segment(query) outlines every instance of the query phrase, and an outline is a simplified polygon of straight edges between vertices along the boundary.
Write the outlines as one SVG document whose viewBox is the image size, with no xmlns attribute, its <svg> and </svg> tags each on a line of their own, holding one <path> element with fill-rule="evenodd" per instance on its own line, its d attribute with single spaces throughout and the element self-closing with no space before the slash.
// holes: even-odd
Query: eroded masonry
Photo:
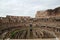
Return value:
<svg viewBox="0 0 60 40">
<path fill-rule="evenodd" d="M 57 7 L 59 8 L 44 10 L 46 11 L 38 11 L 35 16 L 37 17 L 33 18 L 29 17 L 31 16 L 11 16 L 7 15 L 6 17 L 0 17 L 0 38 L 5 38 L 18 39 L 29 39 L 42 38 L 53 38 L 60 37 L 60 7 Z"/>
</svg>

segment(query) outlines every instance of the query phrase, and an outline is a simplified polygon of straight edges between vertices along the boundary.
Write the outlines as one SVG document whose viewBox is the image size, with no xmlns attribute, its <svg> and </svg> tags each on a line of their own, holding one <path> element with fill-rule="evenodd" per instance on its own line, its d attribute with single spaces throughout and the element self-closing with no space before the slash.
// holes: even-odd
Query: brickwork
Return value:
<svg viewBox="0 0 60 40">
<path fill-rule="evenodd" d="M 60 13 L 59 9 L 60 10 L 60 7 L 59 8 L 55 8 L 53 11 L 52 9 L 46 10 L 46 11 L 42 11 L 40 12 L 39 10 L 36 15 L 36 18 L 32 18 L 28 16 L 10 16 L 8 15 L 6 17 L 0 17 L 0 39 L 2 35 L 2 38 L 10 37 L 11 38 L 11 36 L 10 36 L 13 31 L 15 33 L 17 31 L 17 33 L 15 34 L 15 36 L 13 37 L 12 38 L 17 38 L 18 37 L 18 38 L 25 38 L 28 39 L 28 38 L 34 39 L 34 38 L 56 38 L 54 37 L 54 34 L 56 34 L 58 38 L 60 36 L 60 14 L 59 13 Z M 6 37 L 3 37 L 3 35 L 6 35 Z M 22 31 L 23 33 L 21 34 L 21 32 L 20 31 Z M 53 34 L 53 33 L 55 33 Z M 46 34 L 48 34 L 46 35 Z M 58 15 L 58 16 L 57 15 Z M 18 31 L 17 30 L 18 30 Z M 24 31 L 25 30 L 25 31 Z M 21 35 L 20 35 L 21 34 Z M 20 36 L 19 36 L 20 35 Z M 16 37 L 15 37 L 16 36 Z"/>
</svg>

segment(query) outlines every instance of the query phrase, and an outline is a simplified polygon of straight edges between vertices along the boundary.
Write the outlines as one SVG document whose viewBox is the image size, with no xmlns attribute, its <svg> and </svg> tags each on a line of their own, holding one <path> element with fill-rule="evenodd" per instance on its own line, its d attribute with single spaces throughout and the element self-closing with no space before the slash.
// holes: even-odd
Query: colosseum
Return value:
<svg viewBox="0 0 60 40">
<path fill-rule="evenodd" d="M 58 37 L 59 39 L 60 35 L 60 7 L 58 7 L 54 9 L 50 9 L 43 11 L 37 11 L 37 14 L 36 12 L 35 18 L 33 18 L 29 16 L 12 16 L 8 15 L 5 17 L 0 17 L 0 39 L 8 39 L 6 38 L 15 39 L 38 39 L 42 38 L 40 39 L 50 38 L 54 38 Z"/>
</svg>

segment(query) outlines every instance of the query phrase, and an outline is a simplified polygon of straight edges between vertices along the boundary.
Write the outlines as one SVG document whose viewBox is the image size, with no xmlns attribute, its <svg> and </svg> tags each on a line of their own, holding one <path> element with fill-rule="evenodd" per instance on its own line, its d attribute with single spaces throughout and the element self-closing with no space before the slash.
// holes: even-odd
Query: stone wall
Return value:
<svg viewBox="0 0 60 40">
<path fill-rule="evenodd" d="M 37 13 L 35 17 L 38 18 L 45 18 L 56 17 L 60 17 L 60 7 L 58 7 L 54 9 L 50 9 L 43 11 L 37 11 Z"/>
<path fill-rule="evenodd" d="M 13 29 L 15 30 L 15 29 L 19 29 L 20 30 L 20 29 L 25 29 L 25 28 L 28 29 L 28 32 L 30 28 L 33 28 L 33 31 L 34 29 L 37 29 L 41 31 L 40 29 L 42 29 L 42 30 L 46 30 L 47 32 L 49 31 L 52 32 L 53 31 L 56 35 L 60 36 L 60 11 L 59 10 L 60 10 L 60 7 L 59 8 L 55 8 L 53 11 L 52 9 L 46 10 L 46 11 L 38 11 L 36 15 L 36 18 L 32 18 L 28 16 L 10 16 L 8 15 L 6 17 L 0 17 L 0 34 L 3 33 L 7 31 L 8 32 L 8 31 L 12 31 Z M 29 26 L 32 26 L 32 27 Z M 47 30 L 49 30 L 47 31 Z M 39 32 L 38 32 L 39 33 Z M 59 34 L 59 35 L 58 34 Z"/>
</svg>

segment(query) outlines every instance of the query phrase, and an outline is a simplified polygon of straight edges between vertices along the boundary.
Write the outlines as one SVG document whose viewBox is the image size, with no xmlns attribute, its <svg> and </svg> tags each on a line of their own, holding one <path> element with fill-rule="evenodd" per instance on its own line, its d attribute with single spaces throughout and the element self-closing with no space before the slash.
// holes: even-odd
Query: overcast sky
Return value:
<svg viewBox="0 0 60 40">
<path fill-rule="evenodd" d="M 35 17 L 33 16 L 37 13 L 35 12 L 39 10 L 44 10 L 57 7 L 60 6 L 60 0 L 0 0 L 0 16 L 12 15 L 17 16 L 28 16 Z"/>
</svg>

